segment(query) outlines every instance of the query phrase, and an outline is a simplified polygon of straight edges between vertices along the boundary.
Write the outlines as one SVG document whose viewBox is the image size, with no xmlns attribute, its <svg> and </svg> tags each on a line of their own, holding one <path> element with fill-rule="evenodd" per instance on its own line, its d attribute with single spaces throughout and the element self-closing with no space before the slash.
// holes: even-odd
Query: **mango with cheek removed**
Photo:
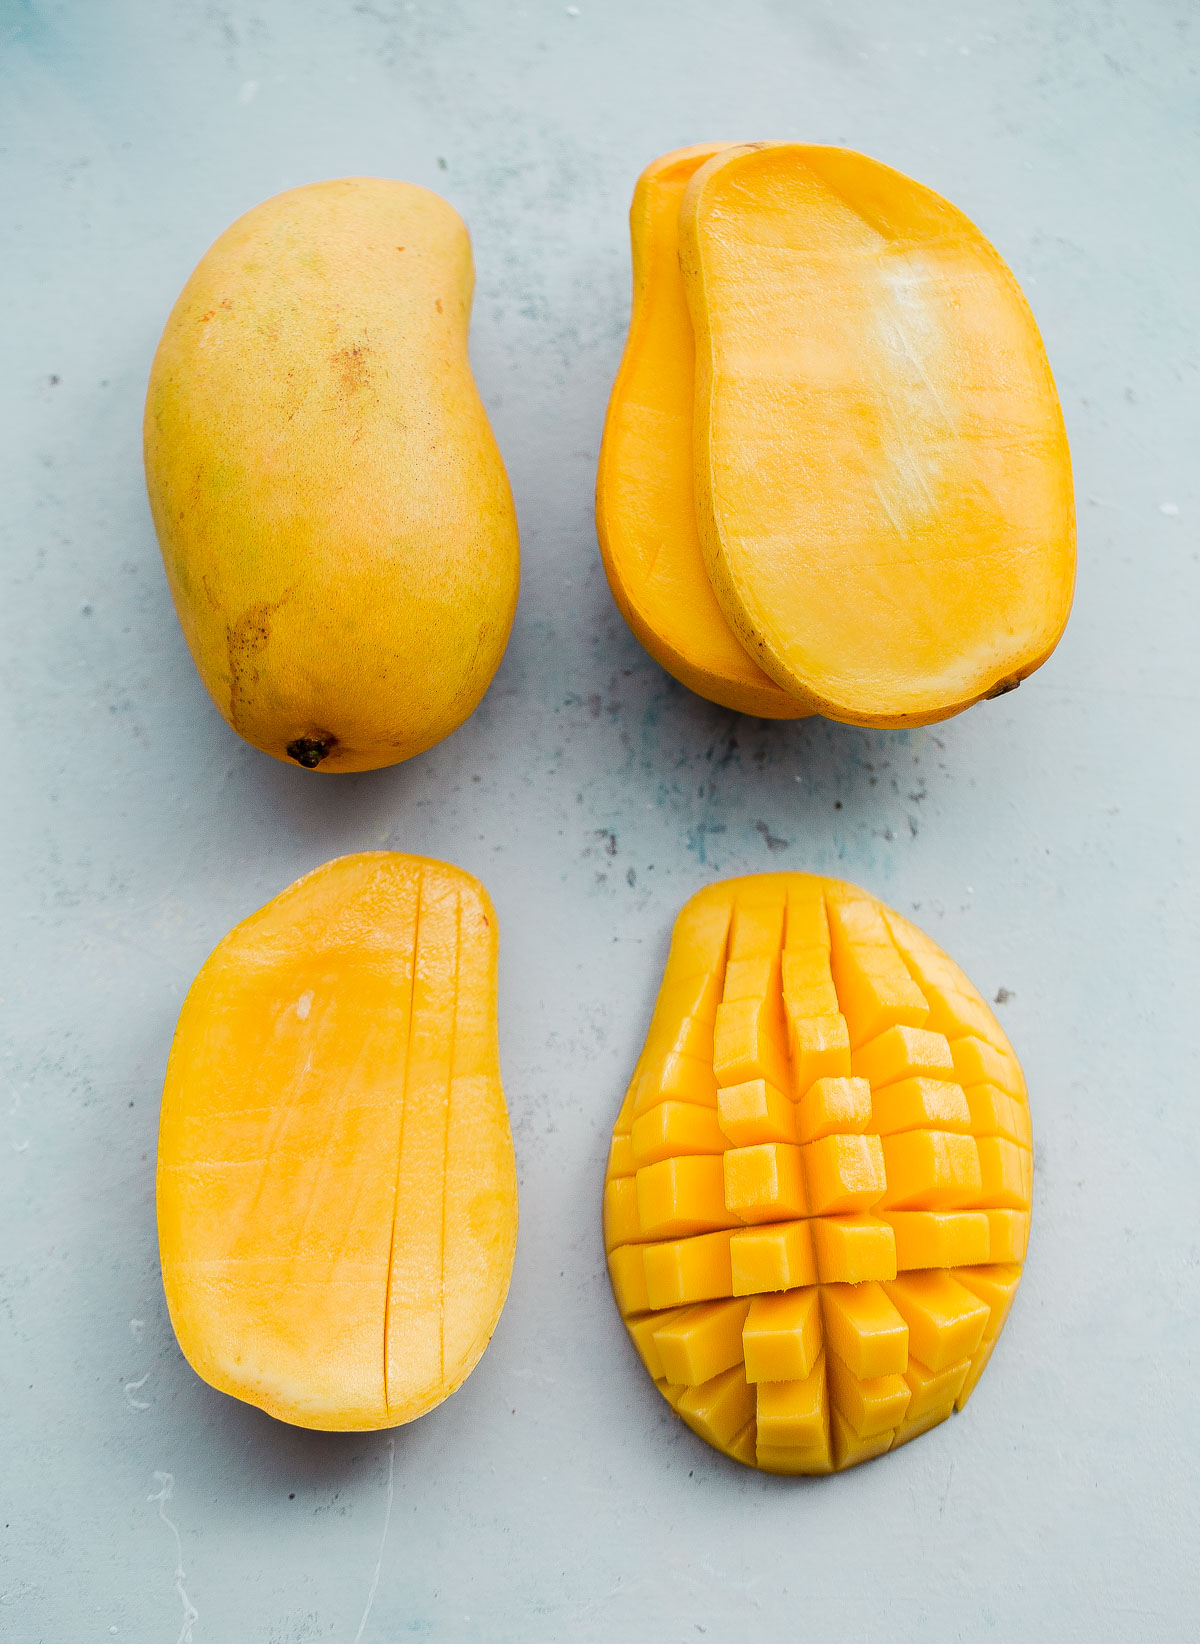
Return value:
<svg viewBox="0 0 1200 1644">
<path fill-rule="evenodd" d="M 948 201 L 889 167 L 849 150 L 792 143 L 721 143 L 677 151 L 651 164 L 639 181 L 633 202 L 634 300 L 629 337 L 609 405 L 598 475 L 596 522 L 605 565 L 616 602 L 645 647 L 682 682 L 720 704 L 774 718 L 816 713 L 850 723 L 885 727 L 930 723 L 1012 688 L 1044 662 L 1063 632 L 1073 595 L 1075 552 L 1071 466 L 1058 397 L 1035 322 L 1010 270 L 974 224 Z"/>
<path fill-rule="evenodd" d="M 856 886 L 792 872 L 716 883 L 691 899 L 679 916 L 648 1037 L 614 1129 L 604 1189 L 604 1232 L 613 1292 L 635 1347 L 662 1395 L 702 1438 L 742 1462 L 778 1473 L 825 1474 L 894 1449 L 963 1407 L 988 1361 L 1017 1289 L 1028 1238 L 1032 1193 L 1032 1136 L 1024 1077 L 1006 1036 L 966 975 L 921 931 Z"/>
<path fill-rule="evenodd" d="M 466 227 L 447 202 L 421 187 L 387 179 L 347 178 L 295 188 L 254 208 L 220 236 L 191 275 L 167 323 L 152 368 L 145 411 L 145 467 L 151 507 L 177 612 L 200 676 L 225 720 L 246 740 L 281 760 L 328 772 L 369 770 L 408 758 L 448 735 L 477 706 L 505 650 L 517 598 L 519 546 L 506 473 L 471 373 L 466 344 L 475 273 Z"/>
<path fill-rule="evenodd" d="M 158 1153 L 158 1224 L 163 1280 L 172 1323 L 188 1362 L 211 1385 L 302 1427 L 348 1430 L 397 1426 L 431 1409 L 466 1380 L 494 1331 L 507 1291 L 515 1246 L 517 1201 L 513 1152 L 496 1051 L 496 916 L 484 888 L 469 873 L 426 859 L 379 851 L 340 858 L 310 873 L 236 928 L 206 961 L 184 1003 L 167 1068 Z"/>
</svg>

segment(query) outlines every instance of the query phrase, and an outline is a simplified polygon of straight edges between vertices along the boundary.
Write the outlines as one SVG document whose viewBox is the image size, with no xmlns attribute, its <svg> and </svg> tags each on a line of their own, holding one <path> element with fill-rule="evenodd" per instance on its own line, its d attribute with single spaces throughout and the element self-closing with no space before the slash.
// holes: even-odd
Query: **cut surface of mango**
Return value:
<svg viewBox="0 0 1200 1644">
<path fill-rule="evenodd" d="M 1073 593 L 1075 546 L 1071 470 L 1061 409 L 1036 324 L 1011 272 L 985 237 L 957 208 L 909 177 L 850 150 L 793 143 L 727 144 L 695 171 L 679 204 L 679 259 L 695 336 L 695 502 L 697 531 L 713 590 L 731 628 L 764 671 L 811 710 L 856 724 L 895 725 L 931 722 L 1014 685 L 1045 661 L 1064 629 Z"/>
<path fill-rule="evenodd" d="M 823 1474 L 865 1461 L 915 1437 L 964 1405 L 992 1353 L 1019 1281 L 1031 1214 L 1032 1144 L 1024 1077 L 1004 1033 L 973 985 L 927 936 L 860 889 L 840 881 L 795 873 L 750 876 L 713 885 L 692 898 L 679 915 L 651 1028 L 614 1130 L 605 1185 L 605 1235 L 614 1294 L 638 1352 L 657 1385 L 698 1434 L 736 1460 L 780 1473 Z M 660 1095 L 685 1037 L 697 1065 L 693 1086 L 706 1094 L 680 1102 Z"/>
<path fill-rule="evenodd" d="M 517 1199 L 512 1143 L 499 1072 L 496 1023 L 497 918 L 482 884 L 455 866 L 391 852 L 371 852 L 333 860 L 301 879 L 230 933 L 203 966 L 184 1003 L 168 1064 L 160 1125 L 157 1184 L 160 1256 L 170 1317 L 184 1355 L 209 1384 L 297 1425 L 334 1431 L 390 1428 L 419 1416 L 453 1392 L 472 1371 L 494 1331 L 508 1288 L 516 1237 Z M 638 1201 L 622 1190 L 634 1178 L 613 1175 L 606 1209 L 615 1237 L 637 1229 Z M 642 1274 L 626 1299 L 645 1306 Z M 618 1147 L 613 1168 L 633 1160 Z"/>
</svg>

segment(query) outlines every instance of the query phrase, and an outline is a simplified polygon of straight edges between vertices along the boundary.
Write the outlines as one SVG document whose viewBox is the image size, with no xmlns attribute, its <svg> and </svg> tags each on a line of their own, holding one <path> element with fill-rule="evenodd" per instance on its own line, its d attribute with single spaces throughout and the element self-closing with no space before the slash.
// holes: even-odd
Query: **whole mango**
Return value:
<svg viewBox="0 0 1200 1644">
<path fill-rule="evenodd" d="M 330 772 L 390 766 L 427 748 L 456 728 L 477 706 L 504 652 L 515 609 L 519 571 L 516 521 L 505 470 L 470 369 L 466 343 L 475 272 L 466 227 L 450 205 L 427 189 L 390 179 L 348 178 L 296 188 L 266 201 L 235 222 L 204 255 L 173 309 L 153 362 L 145 414 L 145 462 L 150 503 L 177 612 L 202 680 L 226 721 L 247 741 L 279 759 Z"/>
</svg>

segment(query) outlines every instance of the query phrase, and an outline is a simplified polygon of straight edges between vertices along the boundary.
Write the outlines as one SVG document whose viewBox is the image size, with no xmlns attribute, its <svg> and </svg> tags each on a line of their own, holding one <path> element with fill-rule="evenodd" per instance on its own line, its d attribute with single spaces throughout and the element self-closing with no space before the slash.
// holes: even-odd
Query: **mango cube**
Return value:
<svg viewBox="0 0 1200 1644">
<path fill-rule="evenodd" d="M 858 1378 L 834 1352 L 827 1359 L 830 1398 L 833 1406 L 843 1417 L 859 1437 L 868 1438 L 894 1430 L 904 1418 L 911 1396 L 911 1391 L 903 1376 L 893 1373 L 866 1379 Z"/>
<path fill-rule="evenodd" d="M 996 1048 L 985 1040 L 968 1036 L 949 1041 L 955 1076 L 960 1084 L 968 1088 L 977 1084 L 992 1084 L 1023 1102 L 1025 1098 L 1025 1083 L 1019 1064 L 1014 1056 Z"/>
<path fill-rule="evenodd" d="M 968 1036 L 980 1038 L 1002 1053 L 1008 1050 L 1007 1041 L 987 1006 L 977 994 L 967 994 L 948 989 L 927 987 L 928 1007 L 927 1026 L 943 1034 L 951 1041 Z"/>
<path fill-rule="evenodd" d="M 852 1071 L 857 1076 L 867 1079 L 873 1088 L 888 1086 L 911 1077 L 955 1079 L 955 1066 L 950 1045 L 943 1035 L 925 1029 L 897 1024 L 852 1051 Z"/>
<path fill-rule="evenodd" d="M 625 1316 L 640 1313 L 653 1306 L 646 1282 L 642 1248 L 637 1245 L 628 1245 L 608 1252 L 608 1268 L 615 1299 L 619 1310 Z M 668 1301 L 656 1305 L 671 1305 Z"/>
<path fill-rule="evenodd" d="M 879 1199 L 880 1209 L 955 1209 L 979 1204 L 983 1186 L 978 1143 L 973 1136 L 938 1130 L 918 1130 L 881 1138 L 886 1187 Z"/>
<path fill-rule="evenodd" d="M 809 1376 L 801 1380 L 760 1382 L 756 1384 L 756 1414 L 759 1443 L 766 1446 L 811 1449 L 822 1445 L 828 1426 L 829 1409 L 824 1356 L 820 1355 Z"/>
<path fill-rule="evenodd" d="M 804 1216 L 806 1212 L 805 1182 L 800 1148 L 793 1144 L 769 1142 L 741 1148 L 730 1148 L 724 1154 L 724 1201 L 726 1209 L 746 1223 L 775 1222 Z"/>
<path fill-rule="evenodd" d="M 631 1133 L 627 1131 L 614 1134 L 611 1142 L 606 1173 L 606 1181 L 618 1178 L 632 1176 L 636 1169 L 633 1157 Z"/>
<path fill-rule="evenodd" d="M 718 1122 L 718 1114 L 713 1109 L 675 1101 L 663 1101 L 633 1120 L 629 1141 L 629 1150 L 635 1169 L 677 1156 L 691 1154 L 721 1154 L 725 1145 L 725 1137 Z"/>
<path fill-rule="evenodd" d="M 988 1224 L 989 1234 L 986 1258 L 971 1258 L 991 1262 L 1022 1262 L 1026 1256 L 1031 1218 L 1029 1213 L 1010 1209 L 990 1209 L 982 1213 Z M 960 1265 L 970 1265 L 964 1260 Z"/>
<path fill-rule="evenodd" d="M 750 1302 L 733 1299 L 703 1303 L 671 1315 L 661 1322 L 653 1337 L 655 1350 L 664 1375 L 675 1384 L 694 1386 L 706 1382 L 727 1369 L 743 1363 L 742 1332 Z"/>
<path fill-rule="evenodd" d="M 838 997 L 833 979 L 828 951 L 823 946 L 784 951 L 781 962 L 781 983 L 784 1002 L 789 1014 L 798 1018 L 839 1013 Z"/>
<path fill-rule="evenodd" d="M 723 1004 L 747 999 L 758 1001 L 773 995 L 779 988 L 780 963 L 777 956 L 731 960 L 726 968 L 722 999 Z"/>
<path fill-rule="evenodd" d="M 907 1324 L 878 1282 L 867 1281 L 854 1284 L 824 1284 L 820 1287 L 821 1313 L 826 1341 L 840 1360 L 859 1378 L 868 1379 L 904 1371 L 909 1357 Z"/>
<path fill-rule="evenodd" d="M 635 1178 L 640 1228 L 646 1238 L 670 1238 L 735 1225 L 737 1220 L 725 1207 L 723 1155 L 715 1154 L 670 1158 L 639 1169 Z"/>
<path fill-rule="evenodd" d="M 831 1434 L 835 1469 L 841 1470 L 854 1466 L 883 1454 L 892 1446 L 893 1434 L 891 1430 L 886 1430 L 867 1438 L 860 1437 L 836 1408 L 831 1411 Z"/>
<path fill-rule="evenodd" d="M 626 1327 L 636 1350 L 653 1381 L 668 1379 L 654 1337 L 656 1331 L 664 1327 L 673 1319 L 687 1313 L 690 1309 L 683 1308 L 662 1312 L 649 1311 L 626 1319 Z"/>
<path fill-rule="evenodd" d="M 674 1100 L 715 1108 L 717 1096 L 717 1081 L 710 1058 L 704 1058 L 679 1051 L 672 1051 L 662 1056 L 654 1058 L 643 1071 L 633 1106 L 633 1118 L 637 1117 L 665 1101 Z"/>
<path fill-rule="evenodd" d="M 980 1134 L 966 1095 L 958 1085 L 945 1081 L 913 1076 L 873 1092 L 871 1129 L 883 1136 L 924 1129 Z"/>
<path fill-rule="evenodd" d="M 783 1446 L 768 1446 L 758 1442 L 754 1464 L 760 1471 L 788 1476 L 814 1476 L 832 1473 L 835 1469 L 830 1437 L 827 1431 L 819 1444 L 811 1448 Z"/>
<path fill-rule="evenodd" d="M 1031 1201 L 1031 1174 L 1028 1151 L 999 1136 L 984 1136 L 977 1140 L 982 1185 L 975 1202 L 981 1205 L 1027 1211 Z"/>
<path fill-rule="evenodd" d="M 624 1247 L 637 1251 L 642 1263 L 644 1306 L 657 1309 L 733 1295 L 730 1250 L 730 1233 L 716 1232 L 688 1238 L 651 1243 L 640 1247 Z M 634 1295 L 636 1290 L 631 1277 L 627 1294 Z"/>
<path fill-rule="evenodd" d="M 848 1030 L 844 1016 L 840 1014 L 816 1014 L 798 1019 L 788 1009 L 788 1031 L 794 1090 L 801 1098 L 815 1080 L 826 1077 L 849 1077 L 851 1073 L 851 1055 Z"/>
<path fill-rule="evenodd" d="M 991 1231 L 987 1212 L 880 1211 L 880 1217 L 891 1226 L 895 1239 L 897 1266 L 899 1270 L 953 1267 L 991 1260 Z"/>
<path fill-rule="evenodd" d="M 951 1412 L 947 1409 L 940 1408 L 931 1411 L 923 1416 L 915 1418 L 906 1418 L 895 1431 L 891 1446 L 893 1450 L 931 1430 L 946 1420 Z"/>
<path fill-rule="evenodd" d="M 803 1144 L 837 1133 L 854 1134 L 864 1132 L 870 1127 L 872 1118 L 872 1100 L 871 1087 L 865 1079 L 854 1077 L 824 1077 L 815 1081 L 800 1099 L 796 1108 L 795 1126 L 797 1139 Z"/>
<path fill-rule="evenodd" d="M 909 1327 L 910 1354 L 935 1373 L 974 1353 L 982 1339 L 989 1317 L 989 1307 L 944 1269 L 903 1274 L 886 1286 L 888 1295 Z"/>
<path fill-rule="evenodd" d="M 815 1216 L 811 1221 L 812 1239 L 818 1277 L 823 1284 L 855 1284 L 893 1278 L 898 1270 L 894 1235 L 890 1226 L 880 1218 L 865 1214 Z"/>
<path fill-rule="evenodd" d="M 971 1359 L 967 1358 L 936 1373 L 914 1359 L 910 1359 L 903 1377 L 912 1394 L 906 1415 L 909 1420 L 916 1420 L 938 1410 L 948 1415 L 959 1396 L 971 1367 Z"/>
<path fill-rule="evenodd" d="M 747 1380 L 754 1382 L 803 1380 L 809 1376 L 820 1354 L 822 1342 L 822 1324 L 818 1290 L 815 1285 L 775 1295 L 757 1295 L 750 1301 L 742 1334 Z"/>
<path fill-rule="evenodd" d="M 760 902 L 750 899 L 735 903 L 731 926 L 729 960 L 733 962 L 749 958 L 765 957 L 777 961 L 783 945 L 786 896 L 768 898 Z"/>
<path fill-rule="evenodd" d="M 888 1188 L 883 1148 L 879 1138 L 873 1136 L 833 1134 L 807 1144 L 802 1150 L 811 1212 L 820 1216 L 865 1209 L 882 1199 Z"/>
<path fill-rule="evenodd" d="M 755 1415 L 755 1391 L 746 1381 L 740 1363 L 700 1386 L 688 1387 L 676 1404 L 676 1411 L 698 1435 L 720 1449 L 728 1446 Z"/>
<path fill-rule="evenodd" d="M 725 1140 L 735 1148 L 770 1142 L 792 1143 L 796 1141 L 796 1109 L 786 1095 L 762 1078 L 722 1089 L 718 1093 L 717 1122 Z"/>
<path fill-rule="evenodd" d="M 714 1052 L 713 1069 L 716 1085 L 723 1087 L 761 1078 L 783 1089 L 788 1087 L 790 1079 L 783 1024 L 771 999 L 759 997 L 724 1002 L 718 1007 L 714 1033 Z"/>
<path fill-rule="evenodd" d="M 799 891 L 788 893 L 785 950 L 821 948 L 828 952 L 831 940 L 824 898 L 819 893 L 809 894 Z"/>
<path fill-rule="evenodd" d="M 642 1238 L 638 1209 L 636 1180 L 631 1176 L 610 1178 L 605 1185 L 603 1216 L 603 1225 L 606 1253 L 623 1244 L 639 1242 Z"/>
<path fill-rule="evenodd" d="M 970 1115 L 970 1129 L 978 1136 L 999 1136 L 1019 1144 L 1026 1132 L 1019 1115 L 1027 1119 L 1027 1110 L 1021 1102 L 994 1085 L 981 1084 L 968 1087 L 964 1093 Z"/>
<path fill-rule="evenodd" d="M 740 1296 L 790 1290 L 815 1283 L 817 1274 L 810 1220 L 798 1220 L 793 1222 L 737 1231 L 730 1236 L 731 1293 Z"/>
</svg>

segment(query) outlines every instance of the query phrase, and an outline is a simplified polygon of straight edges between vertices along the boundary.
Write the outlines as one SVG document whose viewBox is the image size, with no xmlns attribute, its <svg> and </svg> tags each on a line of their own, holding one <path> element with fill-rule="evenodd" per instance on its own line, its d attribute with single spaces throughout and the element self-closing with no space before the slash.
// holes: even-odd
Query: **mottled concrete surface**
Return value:
<svg viewBox="0 0 1200 1644">
<path fill-rule="evenodd" d="M 429 0 L 2 0 L 0 18 L 4 199 L 0 654 L 4 690 L 2 1081 L 0 1085 L 0 1634 L 8 1644 L 438 1640 L 556 1641 L 1181 1640 L 1196 1636 L 1198 1082 L 1186 1053 L 1196 1015 L 1197 391 L 1198 14 L 1186 0 L 1103 2 L 584 0 L 577 6 Z M 906 734 L 747 722 L 690 697 L 644 656 L 611 605 L 597 558 L 590 501 L 602 415 L 628 312 L 625 213 L 635 173 L 659 151 L 713 136 L 790 136 L 858 145 L 945 191 L 992 235 L 1029 291 L 1060 383 L 1077 466 L 1082 570 L 1072 626 L 1051 664 L 1021 690 L 942 727 Z M 833 1481 L 781 1482 L 726 1464 L 677 1423 L 648 1384 L 615 1317 L 603 1270 L 597 1207 L 606 1135 L 640 1042 L 676 907 L 712 876 L 769 867 L 821 868 L 859 880 L 929 926 L 993 997 L 1027 1067 L 1037 1130 L 1037 1217 L 1027 1276 L 1002 1345 L 967 1413 L 895 1456 Z M 525 548 L 523 596 L 508 656 L 481 710 L 446 744 L 392 772 L 329 779 L 276 765 L 232 736 L 205 698 L 174 620 L 145 504 L 138 447 L 142 392 L 157 331 L 192 264 L 234 215 L 284 186 L 354 171 L 402 176 L 443 190 L 473 229 L 479 273 L 473 356 L 515 487 Z M 461 1393 L 393 1441 L 294 1432 L 209 1390 L 184 1365 L 165 1317 L 155 1253 L 152 1182 L 160 1078 L 176 1012 L 195 969 L 226 929 L 305 869 L 334 854 L 384 844 L 445 857 L 483 876 L 502 915 L 502 1051 L 521 1174 L 521 1237 L 510 1299 L 492 1348 Z"/>
</svg>

